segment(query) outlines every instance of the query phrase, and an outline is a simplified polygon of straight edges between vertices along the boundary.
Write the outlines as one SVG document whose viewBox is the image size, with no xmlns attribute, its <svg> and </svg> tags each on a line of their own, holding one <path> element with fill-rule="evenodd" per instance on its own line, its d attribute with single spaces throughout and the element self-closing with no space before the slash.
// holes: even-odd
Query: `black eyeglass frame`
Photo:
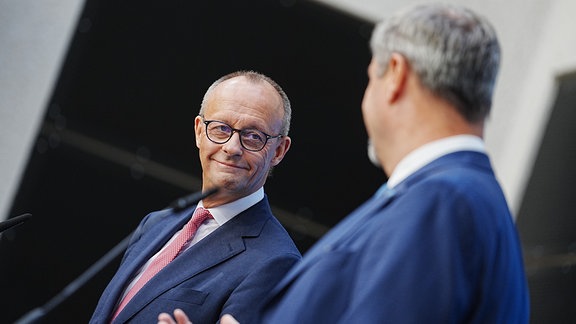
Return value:
<svg viewBox="0 0 576 324">
<path fill-rule="evenodd" d="M 245 149 L 252 152 L 258 152 L 262 150 L 267 144 L 269 139 L 281 138 L 285 135 L 280 134 L 273 136 L 255 128 L 243 129 L 236 129 L 232 127 L 228 124 L 222 121 L 216 120 L 207 120 L 202 116 L 200 115 L 203 123 L 205 124 L 206 136 L 211 142 L 218 144 L 225 144 L 231 139 L 235 132 L 239 134 L 239 138 L 241 146 Z M 230 128 L 231 130 L 230 136 L 226 140 L 222 141 L 216 141 L 211 138 L 208 134 L 208 125 L 213 122 L 215 122 L 223 124 Z M 263 143 L 261 148 L 256 150 L 246 147 L 242 139 L 242 133 L 248 131 L 246 130 L 256 131 L 259 133 L 263 134 L 265 139 Z"/>
</svg>

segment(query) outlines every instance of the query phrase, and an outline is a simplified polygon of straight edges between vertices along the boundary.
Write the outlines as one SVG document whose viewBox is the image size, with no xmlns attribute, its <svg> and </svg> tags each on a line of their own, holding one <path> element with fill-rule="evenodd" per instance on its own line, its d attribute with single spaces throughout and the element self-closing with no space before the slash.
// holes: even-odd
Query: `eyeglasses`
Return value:
<svg viewBox="0 0 576 324">
<path fill-rule="evenodd" d="M 257 152 L 263 149 L 269 139 L 278 138 L 284 136 L 281 134 L 274 136 L 269 135 L 257 129 L 242 129 L 242 130 L 233 128 L 229 125 L 223 122 L 214 120 L 205 120 L 203 116 L 201 116 L 203 122 L 206 126 L 206 135 L 209 140 L 217 144 L 223 144 L 229 141 L 235 132 L 239 133 L 240 142 L 243 148 L 249 151 Z"/>
</svg>

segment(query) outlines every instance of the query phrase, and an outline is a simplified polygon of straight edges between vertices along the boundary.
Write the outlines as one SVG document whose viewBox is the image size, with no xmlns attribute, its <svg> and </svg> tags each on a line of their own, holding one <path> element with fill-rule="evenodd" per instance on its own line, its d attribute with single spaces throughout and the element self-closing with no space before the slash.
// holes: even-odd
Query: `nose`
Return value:
<svg viewBox="0 0 576 324">
<path fill-rule="evenodd" d="M 222 149 L 227 153 L 233 155 L 241 154 L 243 152 L 243 148 L 240 141 L 240 133 L 234 130 L 231 137 L 226 143 L 222 144 Z"/>
</svg>

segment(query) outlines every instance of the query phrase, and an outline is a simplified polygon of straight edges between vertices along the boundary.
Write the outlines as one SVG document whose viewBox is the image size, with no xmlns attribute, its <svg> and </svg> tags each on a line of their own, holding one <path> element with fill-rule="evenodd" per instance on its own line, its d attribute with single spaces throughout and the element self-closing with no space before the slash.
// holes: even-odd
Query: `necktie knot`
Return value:
<svg viewBox="0 0 576 324">
<path fill-rule="evenodd" d="M 184 227 L 182 231 L 182 236 L 181 236 L 183 240 L 180 244 L 180 248 L 178 252 L 179 253 L 181 249 L 188 245 L 188 244 L 193 238 L 196 232 L 202 223 L 206 220 L 212 217 L 211 213 L 206 209 L 199 206 L 195 211 L 192 217 Z"/>
<path fill-rule="evenodd" d="M 212 217 L 211 213 L 206 209 L 202 207 L 198 207 L 195 211 L 192 218 L 192 222 L 197 229 L 205 220 L 212 218 Z"/>
</svg>

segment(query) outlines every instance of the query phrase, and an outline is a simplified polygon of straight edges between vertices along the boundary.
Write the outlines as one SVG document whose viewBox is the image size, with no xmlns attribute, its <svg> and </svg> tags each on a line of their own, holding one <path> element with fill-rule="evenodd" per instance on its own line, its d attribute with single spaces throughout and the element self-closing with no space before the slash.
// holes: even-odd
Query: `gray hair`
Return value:
<svg viewBox="0 0 576 324">
<path fill-rule="evenodd" d="M 500 62 L 500 47 L 495 30 L 487 20 L 468 9 L 456 5 L 444 4 L 423 4 L 398 13 L 376 25 L 370 41 L 372 54 L 380 68 L 379 73 L 383 74 L 392 53 L 397 53 L 405 57 L 423 85 L 434 93 L 454 105 L 465 118 L 472 123 L 488 118 L 492 103 L 492 97 Z"/>
<path fill-rule="evenodd" d="M 241 70 L 222 76 L 211 85 L 207 90 L 203 98 L 201 105 L 199 114 L 203 116 L 208 99 L 215 88 L 221 83 L 227 80 L 240 76 L 246 77 L 249 81 L 254 83 L 261 82 L 267 82 L 277 91 L 281 98 L 283 103 L 284 117 L 283 116 L 281 134 L 285 136 L 288 135 L 291 121 L 291 106 L 289 98 L 282 88 L 273 80 L 269 77 L 261 73 L 249 70 Z"/>
</svg>

